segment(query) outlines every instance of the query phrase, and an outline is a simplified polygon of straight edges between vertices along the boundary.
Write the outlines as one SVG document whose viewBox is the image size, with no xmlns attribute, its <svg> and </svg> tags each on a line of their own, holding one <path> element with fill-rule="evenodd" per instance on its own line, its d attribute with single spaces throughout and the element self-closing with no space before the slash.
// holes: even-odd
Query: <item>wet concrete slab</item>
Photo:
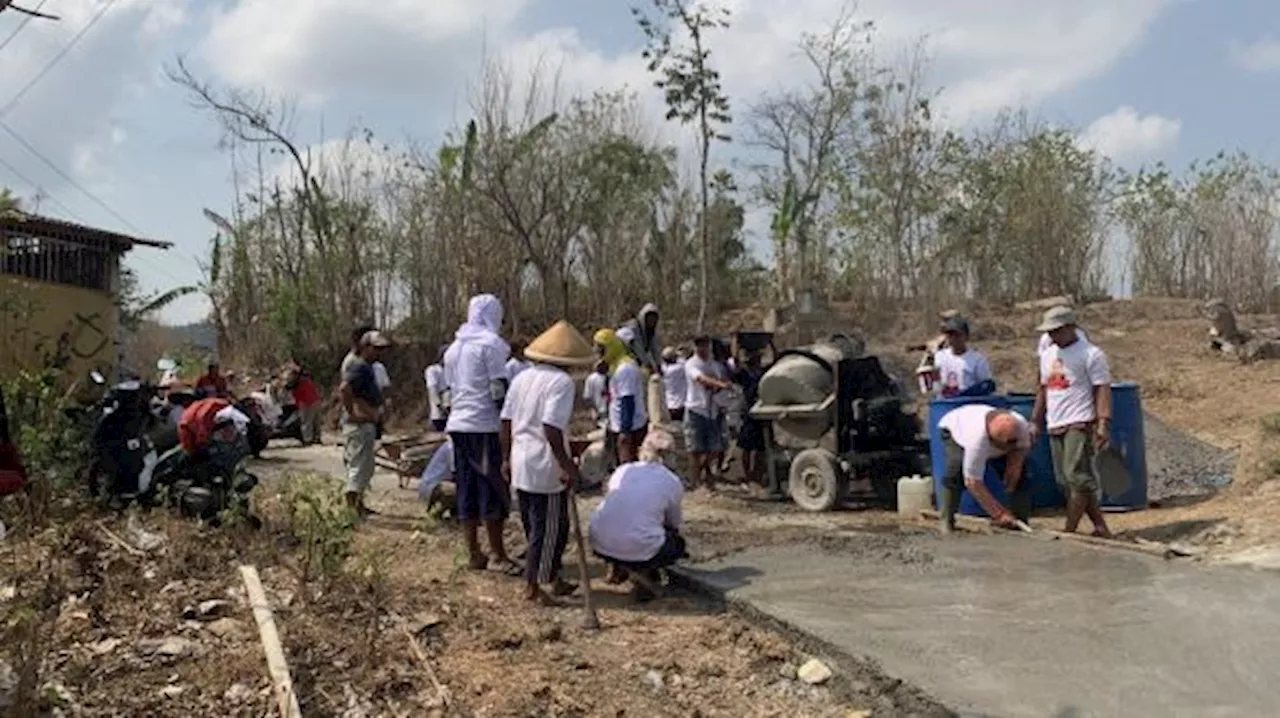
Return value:
<svg viewBox="0 0 1280 718">
<path fill-rule="evenodd" d="M 760 547 L 688 568 L 686 576 L 850 654 L 874 659 L 891 676 L 910 682 L 958 711 L 1010 718 L 1060 716 L 1280 716 L 1280 574 L 1170 562 L 1142 555 L 1013 536 L 867 535 L 864 542 L 851 536 L 844 549 L 807 544 Z"/>
</svg>

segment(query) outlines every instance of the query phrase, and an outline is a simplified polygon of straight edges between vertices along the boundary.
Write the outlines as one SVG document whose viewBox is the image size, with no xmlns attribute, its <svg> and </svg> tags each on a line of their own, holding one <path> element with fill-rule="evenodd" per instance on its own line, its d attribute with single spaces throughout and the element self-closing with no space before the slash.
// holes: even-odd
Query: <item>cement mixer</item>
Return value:
<svg viewBox="0 0 1280 718">
<path fill-rule="evenodd" d="M 926 472 L 929 460 L 928 443 L 916 416 L 905 412 L 905 395 L 900 385 L 886 373 L 877 357 L 865 355 L 865 342 L 859 337 L 836 335 L 807 346 L 783 351 L 760 380 L 758 402 L 750 408 L 750 416 L 767 423 L 767 467 L 771 491 L 782 492 L 783 483 L 795 503 L 808 511 L 827 511 L 842 505 L 850 496 L 851 484 L 869 482 L 872 498 L 891 507 L 896 501 L 896 481 L 902 476 Z"/>
</svg>

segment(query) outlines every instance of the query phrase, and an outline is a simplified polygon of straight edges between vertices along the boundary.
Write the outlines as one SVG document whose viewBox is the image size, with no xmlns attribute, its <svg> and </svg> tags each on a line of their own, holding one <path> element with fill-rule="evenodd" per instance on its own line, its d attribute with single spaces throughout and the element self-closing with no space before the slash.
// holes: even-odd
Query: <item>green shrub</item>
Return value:
<svg viewBox="0 0 1280 718">
<path fill-rule="evenodd" d="M 358 519 L 356 513 L 347 505 L 341 484 L 333 478 L 317 474 L 289 474 L 283 481 L 281 495 L 288 514 L 289 532 L 302 544 L 303 556 L 300 579 L 305 583 L 318 578 L 330 579 L 337 575 L 350 554 Z"/>
</svg>

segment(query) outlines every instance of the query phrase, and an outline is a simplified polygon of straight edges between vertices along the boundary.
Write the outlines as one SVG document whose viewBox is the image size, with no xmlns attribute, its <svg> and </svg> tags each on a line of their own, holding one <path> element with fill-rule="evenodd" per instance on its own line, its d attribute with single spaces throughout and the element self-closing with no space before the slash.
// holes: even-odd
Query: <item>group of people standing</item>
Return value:
<svg viewBox="0 0 1280 718">
<path fill-rule="evenodd" d="M 1046 311 L 1038 328 L 1036 397 L 1031 417 L 978 402 L 953 409 L 938 422 L 946 459 L 943 484 L 938 500 L 943 532 L 953 531 L 962 493 L 967 489 L 996 525 L 1011 529 L 1029 518 L 1031 506 L 1030 488 L 1025 475 L 1025 459 L 1043 429 L 1048 435 L 1056 481 L 1067 500 L 1066 532 L 1074 532 L 1087 514 L 1098 537 L 1111 537 L 1100 507 L 1099 481 L 1094 468 L 1094 455 L 1109 446 L 1112 414 L 1110 366 L 1104 351 L 1090 341 L 1071 307 L 1059 306 Z M 933 363 L 940 397 L 979 396 L 994 393 L 994 382 L 986 358 L 968 345 L 968 322 L 957 316 L 943 317 L 943 335 Z M 1010 507 L 1003 506 L 988 490 L 983 478 L 990 463 L 1002 478 Z"/>
<path fill-rule="evenodd" d="M 561 560 L 568 539 L 571 491 L 582 479 L 568 439 L 578 393 L 571 371 L 605 362 L 616 398 L 609 419 L 617 429 L 621 465 L 609 480 L 607 496 L 590 520 L 589 538 L 596 553 L 610 564 L 614 578 L 643 576 L 684 556 L 684 544 L 679 535 L 683 486 L 662 462 L 675 443 L 664 430 L 648 431 L 644 377 L 637 359 L 635 332 L 605 330 L 590 343 L 569 323 L 560 321 L 531 341 L 510 343 L 501 336 L 504 310 L 496 297 L 484 293 L 470 299 L 466 320 L 424 376 L 431 396 L 432 426 L 447 433 L 456 490 L 456 512 L 467 551 L 468 567 L 525 577 L 527 599 L 544 602 L 575 592 L 577 587 L 563 578 Z M 368 367 L 388 341 L 375 332 L 362 338 L 360 358 L 344 371 L 343 395 L 354 443 L 373 447 L 366 437 L 379 412 L 364 413 L 364 405 L 379 406 Z M 507 552 L 502 533 L 513 506 L 518 509 L 527 543 L 522 566 Z M 362 494 L 367 482 L 362 461 L 348 460 L 348 493 Z M 655 341 L 656 315 L 646 334 L 641 325 L 639 334 Z M 347 456 L 363 456 L 359 451 L 348 449 Z M 481 545 L 481 528 L 488 544 Z"/>
</svg>

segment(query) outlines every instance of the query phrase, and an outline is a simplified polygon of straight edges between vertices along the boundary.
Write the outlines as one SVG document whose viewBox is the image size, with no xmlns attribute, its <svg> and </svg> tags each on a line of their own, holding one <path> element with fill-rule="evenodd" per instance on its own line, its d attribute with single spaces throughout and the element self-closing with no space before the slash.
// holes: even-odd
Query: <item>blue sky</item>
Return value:
<svg viewBox="0 0 1280 718">
<path fill-rule="evenodd" d="M 46 162 L 0 131 L 0 181 L 33 204 L 38 186 L 40 212 L 176 243 L 172 251 L 137 250 L 129 260 L 153 290 L 195 281 L 213 229 L 200 215 L 202 206 L 225 211 L 231 200 L 228 159 L 217 150 L 218 128 L 164 80 L 162 67 L 183 53 L 200 74 L 222 84 L 264 89 L 299 100 L 297 138 L 308 146 L 337 140 L 356 122 L 392 142 L 408 136 L 433 144 L 453 121 L 466 115 L 468 78 L 476 76 L 484 51 L 524 66 L 539 58 L 559 67 L 567 91 L 628 85 L 639 90 L 656 118 L 659 100 L 649 89 L 638 53 L 640 41 L 624 0 L 283 0 L 116 0 L 61 60 L 8 110 L 2 109 L 84 28 L 108 0 L 46 0 L 44 9 L 62 15 L 61 22 L 32 21 L 0 50 L 0 119 L 37 150 Z M 890 57 L 924 34 L 933 60 L 930 81 L 943 89 L 940 104 L 952 125 L 978 125 L 1004 106 L 1026 106 L 1045 119 L 1079 128 L 1082 140 L 1129 167 L 1162 159 L 1177 166 L 1224 149 L 1241 149 L 1268 161 L 1280 161 L 1273 120 L 1280 108 L 1280 4 L 1255 0 L 862 0 L 857 14 L 880 25 L 879 48 Z M 714 46 L 730 92 L 741 108 L 761 92 L 796 79 L 794 47 L 800 32 L 824 28 L 845 4 L 844 0 L 728 0 L 736 19 Z M 191 321 L 206 311 L 203 299 L 190 297 L 166 311 L 167 322 Z M 22 19 L 8 11 L 0 15 L 0 44 Z M 18 0 L 31 8 L 41 0 Z"/>
</svg>

